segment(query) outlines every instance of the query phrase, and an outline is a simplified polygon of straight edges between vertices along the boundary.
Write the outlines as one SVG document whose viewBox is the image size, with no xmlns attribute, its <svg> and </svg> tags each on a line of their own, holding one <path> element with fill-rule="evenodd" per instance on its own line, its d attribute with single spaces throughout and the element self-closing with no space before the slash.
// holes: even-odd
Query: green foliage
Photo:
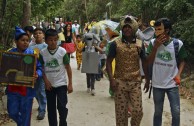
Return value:
<svg viewBox="0 0 194 126">
<path fill-rule="evenodd" d="M 168 17 L 170 17 L 174 24 L 173 27 L 173 36 L 174 36 L 181 39 L 183 41 L 186 48 L 189 54 L 189 58 L 191 62 L 194 62 L 194 49 L 193 51 L 194 43 L 194 35 L 193 37 L 194 29 L 194 4 L 189 2 L 188 0 L 179 0 L 175 2 L 177 3 L 175 5 L 175 3 L 168 8 Z M 173 12 L 175 13 L 172 13 Z"/>
<path fill-rule="evenodd" d="M 0 1 L 0 10 L 3 10 L 1 11 L 0 12 L 0 34 L 1 32 L 0 39 L 0 44 L 4 46 L 4 48 L 8 48 L 12 45 L 14 36 L 14 30 L 15 26 L 21 26 L 21 22 L 23 17 L 23 1 L 25 0 L 4 0 Z M 31 16 L 32 21 L 31 21 L 32 23 L 49 17 L 54 17 L 55 13 L 55 9 L 56 11 L 58 6 L 59 7 L 63 5 L 64 0 L 57 0 L 57 2 L 54 0 L 31 0 L 32 10 L 32 18 Z M 6 3 L 4 6 L 4 1 L 6 1 Z M 4 14 L 1 12 L 5 12 Z"/>
<path fill-rule="evenodd" d="M 21 0 L 13 0 L 11 1 L 7 0 L 6 3 L 4 12 L 6 13 L 4 15 L 0 15 L 0 34 L 1 32 L 0 40 L 0 44 L 6 49 L 7 47 L 8 49 L 10 45 L 13 41 L 13 36 L 14 38 L 13 32 L 16 25 L 19 26 L 20 22 L 22 18 L 22 6 L 20 5 L 23 5 Z M 0 5 L 4 4 L 1 1 Z M 14 3 L 19 3 L 17 4 Z"/>
<path fill-rule="evenodd" d="M 79 20 L 82 26 L 86 22 L 90 21 L 93 19 L 102 20 L 106 14 L 113 19 L 119 21 L 120 17 L 129 13 L 137 17 L 142 19 L 143 22 L 148 22 L 148 24 L 150 20 L 155 20 L 162 17 L 168 17 L 173 23 L 173 36 L 181 39 L 192 56 L 194 56 L 194 51 L 192 51 L 194 46 L 194 37 L 192 33 L 194 33 L 194 0 L 31 0 L 31 8 L 32 12 L 31 21 L 32 23 L 43 20 L 51 21 L 55 17 L 61 17 L 67 20 Z M 22 17 L 23 0 L 2 0 L 0 3 L 0 8 L 2 11 L 0 11 L 0 30 L 1 34 L 0 39 L 1 44 L 5 46 L 9 46 L 12 41 L 13 37 L 14 26 L 20 25 Z M 4 1 L 6 1 L 6 6 L 4 10 L 3 10 Z M 4 11 L 5 13 L 3 16 Z"/>
<path fill-rule="evenodd" d="M 59 8 L 63 8 L 63 6 L 64 0 L 56 0 L 58 1 L 54 0 L 31 0 L 32 6 L 32 22 L 35 21 L 39 21 L 44 19 L 53 18 L 57 13 L 59 9 Z"/>
</svg>

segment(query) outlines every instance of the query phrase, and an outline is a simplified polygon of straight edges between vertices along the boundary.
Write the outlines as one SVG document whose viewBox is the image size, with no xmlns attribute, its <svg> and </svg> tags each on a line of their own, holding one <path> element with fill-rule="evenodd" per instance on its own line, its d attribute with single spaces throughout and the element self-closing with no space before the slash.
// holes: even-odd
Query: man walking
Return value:
<svg viewBox="0 0 194 126">
<path fill-rule="evenodd" d="M 156 21 L 154 25 L 155 29 L 156 39 L 152 39 L 147 50 L 149 55 L 148 58 L 149 64 L 153 64 L 152 79 L 153 92 L 153 96 L 155 108 L 153 123 L 153 126 L 161 126 L 162 124 L 162 116 L 165 93 L 167 94 L 170 103 L 172 118 L 172 126 L 180 126 L 180 102 L 178 85 L 180 84 L 180 76 L 184 67 L 185 64 L 184 59 L 185 59 L 187 55 L 185 49 L 181 40 L 171 38 L 170 35 L 170 31 L 172 30 L 172 26 L 170 20 L 166 18 L 161 18 Z"/>
<path fill-rule="evenodd" d="M 139 58 L 141 58 L 144 69 L 145 71 L 145 60 L 146 62 L 144 46 L 141 41 L 135 39 L 135 34 L 138 28 L 138 24 L 134 18 L 130 16 L 126 16 L 124 20 L 121 23 L 122 37 L 117 39 L 113 42 L 112 42 L 110 46 L 109 51 L 107 58 L 107 63 L 106 65 L 109 78 L 110 82 L 110 86 L 111 88 L 115 93 L 115 104 L 116 122 L 116 126 L 128 126 L 128 105 L 130 102 L 131 106 L 131 110 L 132 115 L 131 122 L 131 126 L 140 126 L 141 120 L 143 115 L 142 108 L 142 100 L 141 83 L 141 79 L 139 62 Z M 112 65 L 111 65 L 114 58 L 115 58 L 116 63 L 114 76 L 113 77 L 112 70 Z M 147 71 L 144 72 L 147 73 Z"/>
</svg>

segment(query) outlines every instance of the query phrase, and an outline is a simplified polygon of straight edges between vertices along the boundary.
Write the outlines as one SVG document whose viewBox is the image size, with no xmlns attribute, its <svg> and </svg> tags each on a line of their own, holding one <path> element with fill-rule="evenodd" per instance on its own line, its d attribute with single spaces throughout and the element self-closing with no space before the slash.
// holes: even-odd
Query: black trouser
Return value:
<svg viewBox="0 0 194 126">
<path fill-rule="evenodd" d="M 87 88 L 96 89 L 94 87 L 96 74 L 92 74 L 86 73 L 87 83 Z"/>
<path fill-rule="evenodd" d="M 106 59 L 101 59 L 101 77 L 103 77 L 103 74 L 102 69 L 104 66 L 106 62 Z"/>
<path fill-rule="evenodd" d="M 99 61 L 98 68 L 98 74 L 96 74 L 96 80 L 98 80 L 98 82 L 101 78 L 101 61 Z"/>
<path fill-rule="evenodd" d="M 56 109 L 58 109 L 59 115 L 59 126 L 67 126 L 67 122 L 66 120 L 68 112 L 68 108 L 67 110 L 66 105 L 68 100 L 67 99 L 67 86 L 63 86 L 55 88 L 53 87 L 51 91 L 46 90 L 47 102 L 47 106 L 48 116 L 49 126 L 58 126 L 57 117 L 57 111 Z M 57 105 L 57 108 L 56 107 Z"/>
</svg>

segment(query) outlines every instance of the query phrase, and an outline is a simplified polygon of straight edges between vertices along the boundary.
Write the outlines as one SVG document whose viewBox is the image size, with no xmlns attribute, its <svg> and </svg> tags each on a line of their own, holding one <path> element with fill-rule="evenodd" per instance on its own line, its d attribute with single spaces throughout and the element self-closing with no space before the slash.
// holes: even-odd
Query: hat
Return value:
<svg viewBox="0 0 194 126">
<path fill-rule="evenodd" d="M 137 31 L 138 29 L 138 24 L 134 17 L 132 16 L 126 15 L 123 20 L 122 19 L 120 25 L 121 23 L 121 31 L 125 25 L 130 25 L 130 26 L 132 29 L 134 35 Z"/>
<path fill-rule="evenodd" d="M 77 20 L 73 21 L 76 22 L 77 22 Z"/>
<path fill-rule="evenodd" d="M 23 35 L 27 34 L 24 30 L 17 26 L 15 28 L 15 40 L 18 40 L 21 35 Z"/>
<path fill-rule="evenodd" d="M 111 39 L 115 36 L 119 36 L 119 32 L 118 32 L 114 30 L 115 31 L 112 30 L 108 27 L 106 28 L 105 29 L 108 34 L 108 35 L 110 38 Z"/>
</svg>

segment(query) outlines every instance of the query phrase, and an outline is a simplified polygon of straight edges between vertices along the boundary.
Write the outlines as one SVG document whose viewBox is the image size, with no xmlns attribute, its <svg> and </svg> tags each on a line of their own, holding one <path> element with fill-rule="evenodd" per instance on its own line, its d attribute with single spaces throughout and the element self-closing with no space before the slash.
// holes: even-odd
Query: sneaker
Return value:
<svg viewBox="0 0 194 126">
<path fill-rule="evenodd" d="M 91 91 L 91 95 L 95 96 L 93 95 L 95 95 L 95 90 L 93 88 Z"/>
<path fill-rule="evenodd" d="M 45 116 L 45 113 L 39 113 L 37 117 L 37 120 L 43 120 Z"/>
<path fill-rule="evenodd" d="M 87 88 L 87 93 L 90 93 L 90 88 Z"/>
</svg>

